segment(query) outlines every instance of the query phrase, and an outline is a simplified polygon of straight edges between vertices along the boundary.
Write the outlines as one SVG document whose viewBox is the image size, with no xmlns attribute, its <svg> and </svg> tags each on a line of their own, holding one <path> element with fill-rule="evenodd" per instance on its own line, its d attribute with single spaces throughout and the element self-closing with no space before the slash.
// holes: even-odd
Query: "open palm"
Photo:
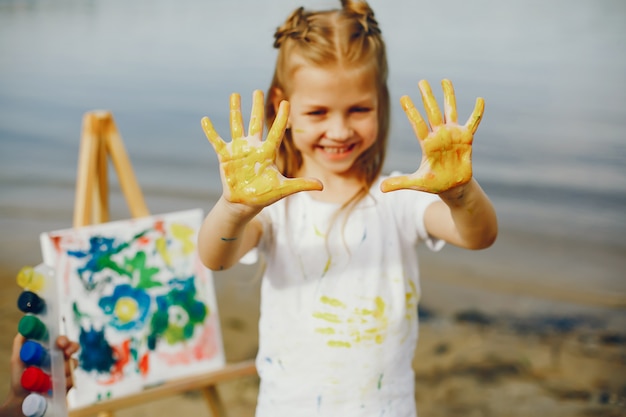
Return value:
<svg viewBox="0 0 626 417">
<path fill-rule="evenodd" d="M 469 182 L 472 177 L 472 167 L 471 156 L 473 136 L 478 127 L 484 111 L 484 102 L 483 98 L 478 98 L 473 112 L 465 125 L 458 125 L 455 94 L 452 84 L 449 80 L 443 80 L 442 84 L 444 95 L 444 113 L 443 117 L 427 81 L 421 80 L 419 84 L 420 91 L 430 127 L 426 123 L 408 96 L 402 96 L 401 101 L 402 106 L 422 147 L 422 160 L 419 168 L 413 174 L 388 178 L 381 185 L 381 191 L 386 192 L 402 189 L 411 189 L 433 193 L 441 193 L 459 185 Z"/>
<path fill-rule="evenodd" d="M 283 176 L 275 166 L 277 149 L 284 134 L 289 112 L 289 103 L 285 101 L 281 102 L 275 120 L 270 129 L 266 140 L 262 142 L 264 112 L 263 103 L 263 93 L 257 89 L 253 95 L 253 102 L 247 137 L 244 133 L 241 109 L 241 102 L 239 94 L 233 93 L 230 98 L 230 121 L 232 141 L 228 144 L 218 135 L 208 117 L 204 117 L 201 121 L 204 132 L 217 153 L 220 166 L 224 197 L 227 201 L 255 206 L 266 206 L 296 192 L 322 189 L 322 185 L 318 180 L 299 178 L 290 179 Z"/>
</svg>

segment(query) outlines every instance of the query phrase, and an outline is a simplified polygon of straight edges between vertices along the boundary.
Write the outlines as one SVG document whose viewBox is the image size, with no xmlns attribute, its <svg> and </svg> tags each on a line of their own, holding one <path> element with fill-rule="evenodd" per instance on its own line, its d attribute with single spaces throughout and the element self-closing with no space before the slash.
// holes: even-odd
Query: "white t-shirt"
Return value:
<svg viewBox="0 0 626 417">
<path fill-rule="evenodd" d="M 340 206 L 314 200 L 309 192 L 298 193 L 266 208 L 260 216 L 265 226 L 259 248 L 267 262 L 261 288 L 260 342 L 256 363 L 261 380 L 256 417 L 340 416 L 377 416 L 412 417 L 416 415 L 414 397 L 414 374 L 411 364 L 417 340 L 417 305 L 420 295 L 416 245 L 423 240 L 435 251 L 444 244 L 428 237 L 423 220 L 425 208 L 439 196 L 413 191 L 399 191 L 383 194 L 379 189 L 380 180 L 372 188 L 369 196 L 359 203 L 347 218 L 339 215 L 327 239 L 329 221 Z"/>
</svg>

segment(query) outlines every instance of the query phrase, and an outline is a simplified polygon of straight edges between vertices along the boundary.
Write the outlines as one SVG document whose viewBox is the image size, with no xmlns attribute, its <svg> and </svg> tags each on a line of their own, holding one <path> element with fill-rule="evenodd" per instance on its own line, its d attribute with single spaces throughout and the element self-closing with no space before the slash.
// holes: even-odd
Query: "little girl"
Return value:
<svg viewBox="0 0 626 417">
<path fill-rule="evenodd" d="M 489 247 L 498 235 L 495 211 L 471 173 L 471 143 L 485 107 L 481 98 L 467 124 L 458 125 L 455 98 L 451 83 L 444 79 L 445 108 L 443 117 L 427 82 L 419 82 L 428 125 L 407 96 L 400 100 L 423 149 L 420 168 L 411 175 L 388 177 L 381 175 L 386 150 L 390 111 L 385 44 L 371 8 L 363 1 L 342 0 L 342 9 L 322 11 L 295 10 L 275 33 L 276 67 L 265 105 L 261 91 L 255 91 L 247 137 L 244 132 L 239 95 L 231 95 L 230 112 L 232 142 L 224 142 L 206 117 L 201 123 L 219 158 L 223 193 L 201 226 L 198 245 L 202 262 L 214 271 L 229 268 L 253 248 L 258 248 L 266 261 L 261 291 L 260 343 L 256 362 L 261 381 L 256 416 L 337 416 L 415 416 L 413 358 L 418 333 L 417 306 L 420 296 L 416 247 L 420 242 L 437 251 L 446 242 L 471 250 Z M 269 130 L 266 141 L 262 141 L 264 112 Z"/>
</svg>

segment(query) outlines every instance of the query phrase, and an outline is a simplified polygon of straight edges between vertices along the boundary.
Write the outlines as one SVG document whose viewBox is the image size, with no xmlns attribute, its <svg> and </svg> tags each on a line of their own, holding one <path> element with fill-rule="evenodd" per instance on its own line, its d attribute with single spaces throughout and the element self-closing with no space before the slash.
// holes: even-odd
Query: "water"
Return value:
<svg viewBox="0 0 626 417">
<path fill-rule="evenodd" d="M 34 216 L 64 208 L 71 211 L 82 115 L 92 109 L 112 109 L 140 183 L 147 196 L 204 198 L 220 191 L 216 158 L 200 127 L 200 118 L 209 114 L 219 132 L 228 135 L 228 95 L 234 91 L 242 93 L 244 114 L 249 110 L 252 89 L 267 89 L 273 66 L 272 31 L 297 6 L 323 7 L 340 3 L 333 1 L 274 0 L 267 2 L 241 0 L 236 2 L 200 0 L 0 0 L 0 219 L 8 223 L 37 207 Z M 430 80 L 440 100 L 439 79 L 451 78 L 457 92 L 460 119 L 470 115 L 476 96 L 486 97 L 486 114 L 474 140 L 474 173 L 495 203 L 502 228 L 609 246 L 623 253 L 626 248 L 626 57 L 626 4 L 622 0 L 472 1 L 456 0 L 429 2 L 371 0 L 388 45 L 393 106 L 392 136 L 386 169 L 415 170 L 420 159 L 419 147 L 397 101 L 404 93 L 419 101 L 417 82 L 423 78 Z"/>
</svg>

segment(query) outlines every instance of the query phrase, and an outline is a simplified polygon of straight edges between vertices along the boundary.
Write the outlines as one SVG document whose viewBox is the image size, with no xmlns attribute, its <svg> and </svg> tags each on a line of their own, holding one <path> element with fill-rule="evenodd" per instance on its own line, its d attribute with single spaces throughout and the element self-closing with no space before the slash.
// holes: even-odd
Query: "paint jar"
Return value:
<svg viewBox="0 0 626 417">
<path fill-rule="evenodd" d="M 22 268 L 19 272 L 17 276 L 17 284 L 24 289 L 40 292 L 45 286 L 45 277 L 38 271 L 34 268 L 27 266 Z"/>
<path fill-rule="evenodd" d="M 22 405 L 22 413 L 27 417 L 45 417 L 48 409 L 48 400 L 43 396 L 39 394 L 35 393 L 31 393 L 23 400 Z"/>
<path fill-rule="evenodd" d="M 25 294 L 18 301 L 18 306 L 25 314 L 20 321 L 18 327 L 18 332 L 26 338 L 20 349 L 20 358 L 31 364 L 22 372 L 20 383 L 27 394 L 40 394 L 30 396 L 29 401 L 22 402 L 23 414 L 33 417 L 57 417 L 68 416 L 66 389 L 65 362 L 62 350 L 54 348 L 51 342 L 56 340 L 60 333 L 60 315 L 58 309 L 60 303 L 55 284 L 56 275 L 54 269 L 42 263 L 34 267 L 23 267 L 17 277 L 17 282 Z"/>
<path fill-rule="evenodd" d="M 35 293 L 27 290 L 22 292 L 18 298 L 17 303 L 19 309 L 25 313 L 39 314 L 43 312 L 45 308 L 45 301 Z"/>
<path fill-rule="evenodd" d="M 29 314 L 22 317 L 18 325 L 18 330 L 25 338 L 30 339 L 41 341 L 48 341 L 48 331 L 46 326 L 38 317 Z"/>
<path fill-rule="evenodd" d="M 35 392 L 42 393 L 49 393 L 52 389 L 52 383 L 51 376 L 46 373 L 41 369 L 37 367 L 33 366 L 28 366 L 24 371 L 21 378 L 21 384 L 24 389 Z"/>
<path fill-rule="evenodd" d="M 24 364 L 29 365 L 37 366 L 41 368 L 45 368 L 49 369 L 50 365 L 50 355 L 47 349 L 40 344 L 31 340 L 25 341 L 20 350 L 20 358 Z"/>
</svg>

